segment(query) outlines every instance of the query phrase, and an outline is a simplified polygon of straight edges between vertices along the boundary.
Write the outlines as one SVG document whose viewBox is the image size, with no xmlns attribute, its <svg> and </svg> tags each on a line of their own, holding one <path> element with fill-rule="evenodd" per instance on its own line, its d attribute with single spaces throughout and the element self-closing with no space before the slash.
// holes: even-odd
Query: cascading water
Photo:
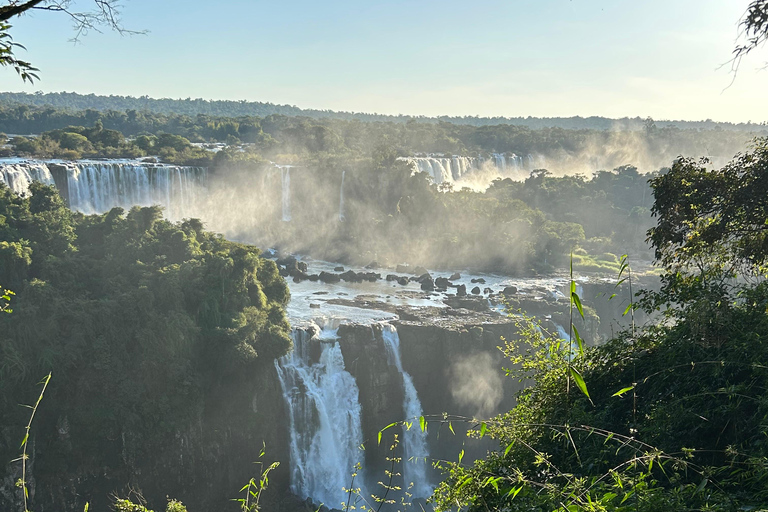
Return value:
<svg viewBox="0 0 768 512">
<path fill-rule="evenodd" d="M 346 219 L 345 215 L 344 190 L 345 172 L 347 171 L 342 171 L 341 183 L 340 190 L 339 216 L 339 221 L 344 222 Z"/>
<path fill-rule="evenodd" d="M 402 376 L 405 394 L 403 406 L 406 420 L 415 423 L 410 429 L 405 429 L 403 437 L 404 455 L 404 464 L 403 475 L 405 483 L 405 489 L 415 497 L 430 497 L 433 490 L 428 481 L 426 460 L 429 456 L 426 433 L 422 432 L 418 424 L 418 418 L 423 415 L 423 410 L 411 377 L 402 367 L 399 336 L 395 326 L 388 324 L 382 324 L 382 338 L 386 347 L 389 364 L 396 367 Z M 412 482 L 412 487 L 407 489 Z"/>
<path fill-rule="evenodd" d="M 207 172 L 205 168 L 131 162 L 79 162 L 63 163 L 26 162 L 14 164 L 0 164 L 0 178 L 17 193 L 26 193 L 32 180 L 51 185 L 56 185 L 52 171 L 63 173 L 60 186 L 65 182 L 69 205 L 72 209 L 88 214 L 103 213 L 116 206 L 128 209 L 133 206 L 147 206 L 159 204 L 164 207 L 166 216 L 171 219 L 180 219 L 187 216 L 200 197 L 200 192 L 207 185 Z"/>
<path fill-rule="evenodd" d="M 354 378 L 346 371 L 337 334 L 338 327 L 321 329 L 315 326 L 309 330 L 293 329 L 294 348 L 292 352 L 275 362 L 284 397 L 288 406 L 290 422 L 290 456 L 291 486 L 292 491 L 303 498 L 310 497 L 331 507 L 339 508 L 346 495 L 343 489 L 349 487 L 355 464 L 362 461 L 363 453 L 359 448 L 362 443 L 361 408 L 358 388 Z M 313 361 L 311 344 L 320 344 L 319 357 Z"/>
<path fill-rule="evenodd" d="M 147 206 L 159 204 L 164 207 L 166 216 L 172 219 L 180 219 L 190 214 L 191 208 L 198 202 L 200 189 L 204 187 L 207 180 L 207 172 L 204 168 L 149 165 L 137 163 L 110 162 L 104 163 L 86 163 L 66 164 L 69 202 L 72 209 L 88 214 L 105 212 L 114 207 L 121 207 L 127 209 L 133 206 Z"/>
<path fill-rule="evenodd" d="M 0 164 L 0 180 L 4 183 L 14 192 L 19 195 L 24 195 L 28 193 L 30 184 L 35 181 L 50 185 L 55 184 L 50 171 L 44 163 L 31 163 L 4 164 Z"/>
<path fill-rule="evenodd" d="M 280 166 L 282 182 L 282 219 L 285 223 L 291 221 L 291 203 L 290 180 L 290 167 L 286 166 L 281 168 Z"/>
</svg>

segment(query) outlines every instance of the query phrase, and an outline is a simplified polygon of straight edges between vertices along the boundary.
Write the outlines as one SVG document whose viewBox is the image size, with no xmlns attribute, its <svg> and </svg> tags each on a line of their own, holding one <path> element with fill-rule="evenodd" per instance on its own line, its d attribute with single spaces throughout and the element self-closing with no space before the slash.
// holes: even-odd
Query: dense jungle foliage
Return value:
<svg viewBox="0 0 768 512">
<path fill-rule="evenodd" d="M 442 116 L 433 118 L 420 116 L 373 114 L 310 109 L 303 109 L 293 106 L 259 102 L 193 99 L 154 99 L 147 96 L 137 97 L 112 95 L 106 96 L 62 92 L 56 93 L 23 93 L 1 92 L 0 103 L 75 110 L 124 111 L 132 110 L 165 114 L 173 113 L 195 116 L 199 114 L 221 117 L 232 117 L 251 116 L 266 117 L 271 115 L 298 116 L 367 121 L 385 121 L 406 122 L 414 119 L 434 123 L 440 121 L 477 126 L 512 124 L 536 129 L 554 127 L 569 129 L 590 129 L 601 130 L 614 129 L 643 130 L 644 120 L 640 118 L 613 119 L 596 116 L 585 118 L 579 116 L 549 118 L 515 117 Z M 723 123 L 708 120 L 704 121 L 662 121 L 659 126 L 676 125 L 681 128 L 700 129 L 713 129 L 717 127 L 728 130 L 732 129 L 752 131 L 759 130 L 766 123 Z"/>
<path fill-rule="evenodd" d="M 18 197 L 0 184 L 0 283 L 18 294 L 13 298 L 13 313 L 0 315 L 0 432 L 0 456 L 5 462 L 15 458 L 29 412 L 17 404 L 33 403 L 39 378 L 52 370 L 54 377 L 35 421 L 36 478 L 52 483 L 70 478 L 114 478 L 122 474 L 127 485 L 138 464 L 160 458 L 162 453 L 182 449 L 175 434 L 195 426 L 219 407 L 220 396 L 234 396 L 292 346 L 284 308 L 290 294 L 273 261 L 262 259 L 257 248 L 231 242 L 204 230 L 197 219 L 174 224 L 163 219 L 159 207 L 133 208 L 127 213 L 118 208 L 102 215 L 86 216 L 69 211 L 54 188 L 33 184 L 30 197 Z M 250 397 L 238 408 L 250 411 Z"/>
<path fill-rule="evenodd" d="M 544 272 L 566 267 L 571 249 L 578 247 L 574 265 L 578 270 L 615 273 L 618 269 L 617 254 L 630 251 L 648 261 L 652 256 L 643 240 L 645 231 L 654 224 L 649 212 L 653 196 L 647 180 L 659 173 L 642 174 L 632 165 L 597 173 L 590 178 L 580 175 L 557 177 L 544 170 L 533 171 L 526 180 L 496 179 L 484 193 L 466 188 L 451 191 L 450 186 L 433 184 L 424 173 L 412 174 L 412 169 L 393 152 L 379 151 L 373 159 L 350 162 L 335 160 L 290 169 L 292 221 L 282 222 L 281 171 L 258 160 L 248 160 L 249 153 L 221 150 L 208 192 L 211 201 L 202 217 L 210 220 L 212 227 L 232 237 L 329 260 L 367 265 L 373 260 L 394 265 L 405 262 L 430 268 L 469 268 L 512 273 Z M 339 219 L 342 172 L 344 176 L 344 222 Z M 224 202 L 240 205 L 235 212 L 224 212 L 216 206 Z"/>
<path fill-rule="evenodd" d="M 661 291 L 641 293 L 634 306 L 662 314 L 656 322 L 573 357 L 569 351 L 557 350 L 562 342 L 526 323 L 524 341 L 508 343 L 504 351 L 516 365 L 510 372 L 515 378 L 530 378 L 533 385 L 522 392 L 515 409 L 488 422 L 481 430 L 499 441 L 500 449 L 472 465 L 449 464 L 450 477 L 437 489 L 436 501 L 442 511 L 465 505 L 469 510 L 556 511 L 715 511 L 764 510 L 768 508 L 768 346 L 768 283 L 765 279 L 765 221 L 768 205 L 764 188 L 768 171 L 768 141 L 763 140 L 724 168 L 709 172 L 703 163 L 680 159 L 669 172 L 652 180 L 658 224 L 648 233 L 664 271 Z M 589 396 L 580 390 L 571 368 L 585 381 Z"/>
<path fill-rule="evenodd" d="M 648 172 L 668 164 L 680 154 L 710 155 L 729 159 L 756 135 L 768 133 L 765 127 L 756 125 L 753 131 L 725 130 L 717 127 L 708 130 L 682 129 L 674 125 L 661 126 L 650 119 L 645 120 L 640 130 L 567 129 L 547 126 L 532 128 L 524 125 L 500 124 L 479 127 L 443 121 L 376 122 L 280 115 L 227 117 L 207 114 L 154 113 L 137 109 L 100 111 L 93 109 L 75 111 L 46 107 L 0 104 L 0 132 L 19 135 L 44 134 L 39 140 L 19 139 L 14 144 L 19 155 L 63 158 L 160 156 L 168 161 L 179 163 L 196 161 L 195 165 L 205 165 L 206 153 L 198 148 L 191 148 L 182 139 L 160 140 L 173 134 L 194 143 L 249 144 L 265 157 L 282 163 L 315 162 L 330 158 L 369 158 L 381 147 L 391 148 L 400 156 L 411 156 L 416 153 L 435 153 L 471 156 L 494 153 L 532 154 L 547 159 L 549 170 L 558 172 L 606 169 L 632 163 Z M 87 127 L 96 127 L 98 122 L 105 135 L 94 137 Z"/>
</svg>

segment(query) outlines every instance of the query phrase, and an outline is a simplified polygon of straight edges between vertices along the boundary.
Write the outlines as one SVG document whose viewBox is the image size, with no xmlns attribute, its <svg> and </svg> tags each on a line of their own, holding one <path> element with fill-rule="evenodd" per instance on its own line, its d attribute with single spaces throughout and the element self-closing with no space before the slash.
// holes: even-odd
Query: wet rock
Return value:
<svg viewBox="0 0 768 512">
<path fill-rule="evenodd" d="M 515 295 L 519 292 L 518 291 L 517 287 L 513 286 L 507 286 L 502 290 L 502 294 L 506 296 L 510 296 Z"/>
<path fill-rule="evenodd" d="M 313 309 L 318 309 L 322 306 L 320 304 L 312 303 L 310 303 L 309 307 Z"/>
<path fill-rule="evenodd" d="M 297 263 L 298 265 L 297 259 L 293 256 L 286 257 L 280 258 L 276 260 L 277 265 L 282 266 L 289 270 L 294 270 L 298 269 Z"/>
<path fill-rule="evenodd" d="M 415 275 L 420 276 L 424 274 L 428 274 L 428 270 L 425 268 L 421 266 L 416 266 L 411 272 Z"/>
<path fill-rule="evenodd" d="M 346 269 L 342 266 L 336 266 L 338 267 L 334 267 L 334 271 L 337 272 L 344 272 L 345 270 Z"/>
<path fill-rule="evenodd" d="M 457 273 L 453 273 L 448 279 L 452 281 L 455 280 L 461 279 L 461 277 L 460 273 L 456 272 Z"/>
<path fill-rule="evenodd" d="M 398 284 L 405 286 L 406 285 L 409 283 L 409 279 L 406 277 L 399 277 L 397 280 Z"/>
<path fill-rule="evenodd" d="M 429 281 L 433 281 L 431 275 L 428 273 L 424 273 L 420 275 L 419 276 L 416 280 L 421 283 L 421 282 L 429 280 Z M 433 284 L 434 286 L 434 281 Z"/>
<path fill-rule="evenodd" d="M 386 277 L 386 281 L 390 282 L 393 281 L 397 281 L 399 278 L 399 276 L 392 274 L 388 274 Z"/>
<path fill-rule="evenodd" d="M 308 276 L 308 279 L 313 282 L 317 282 L 319 279 L 319 275 L 315 274 L 313 274 Z"/>
<path fill-rule="evenodd" d="M 488 301 L 485 298 L 473 296 L 460 297 L 451 295 L 443 299 L 443 303 L 454 309 L 463 309 L 472 311 L 485 313 L 489 311 Z"/>
<path fill-rule="evenodd" d="M 434 280 L 435 285 L 438 289 L 442 289 L 444 290 L 448 288 L 451 284 L 449 280 L 443 277 L 439 277 Z"/>
<path fill-rule="evenodd" d="M 421 289 L 425 291 L 434 291 L 435 287 L 434 281 L 433 281 L 430 276 L 428 279 L 424 279 L 420 280 L 421 285 Z"/>
<path fill-rule="evenodd" d="M 472 288 L 471 293 L 475 295 L 479 295 L 481 292 L 480 288 L 478 286 L 474 286 L 476 287 Z"/>
<path fill-rule="evenodd" d="M 340 279 L 345 280 L 343 281 L 357 283 L 362 282 L 362 280 L 359 275 L 355 272 L 351 270 L 349 270 L 339 275 Z"/>
<path fill-rule="evenodd" d="M 341 277 L 337 274 L 330 273 L 323 271 L 319 275 L 319 280 L 325 283 L 337 283 L 341 281 Z"/>
<path fill-rule="evenodd" d="M 493 293 L 493 290 L 491 288 L 487 287 L 483 289 L 483 293 L 488 295 Z"/>
<path fill-rule="evenodd" d="M 458 297 L 462 297 L 467 295 L 466 287 L 467 286 L 462 284 L 457 287 L 457 295 Z"/>
<path fill-rule="evenodd" d="M 298 262 L 296 264 L 297 269 L 301 272 L 306 273 L 308 269 L 307 263 L 302 261 Z"/>
<path fill-rule="evenodd" d="M 379 263 L 375 260 L 366 265 L 365 267 L 366 269 L 370 269 L 374 270 L 379 268 Z"/>
<path fill-rule="evenodd" d="M 396 267 L 396 272 L 401 273 L 410 273 L 411 271 L 410 267 L 411 266 L 407 265 L 398 264 Z"/>
<path fill-rule="evenodd" d="M 471 283 L 485 284 L 486 282 L 484 278 L 476 278 L 478 279 L 473 278 L 472 280 L 471 278 Z"/>
<path fill-rule="evenodd" d="M 289 276 L 290 272 L 286 268 L 282 267 L 279 267 L 279 273 L 282 277 L 286 277 Z"/>
<path fill-rule="evenodd" d="M 381 279 L 381 274 L 371 272 L 368 272 L 364 273 L 360 273 L 358 274 L 358 278 L 362 281 L 375 282 L 380 279 Z"/>
</svg>

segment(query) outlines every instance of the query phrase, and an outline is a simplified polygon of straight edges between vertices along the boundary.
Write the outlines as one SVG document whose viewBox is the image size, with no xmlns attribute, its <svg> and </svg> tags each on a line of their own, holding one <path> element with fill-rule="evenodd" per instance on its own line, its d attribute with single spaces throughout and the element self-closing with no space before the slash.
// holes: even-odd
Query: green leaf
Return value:
<svg viewBox="0 0 768 512">
<path fill-rule="evenodd" d="M 420 424 L 420 427 L 422 432 L 426 432 L 427 426 L 427 422 L 424 416 L 420 416 L 419 420 Z"/>
<path fill-rule="evenodd" d="M 631 302 L 630 303 L 625 310 L 622 315 L 623 316 L 625 316 L 631 309 L 633 305 Z"/>
<path fill-rule="evenodd" d="M 515 443 L 514 442 L 514 441 L 508 445 L 507 446 L 504 453 L 504 457 L 506 457 L 513 447 Z"/>
<path fill-rule="evenodd" d="M 522 484 L 516 488 L 512 488 L 507 495 L 510 499 L 514 499 L 520 492 L 523 488 L 523 484 Z"/>
<path fill-rule="evenodd" d="M 626 393 L 634 389 L 634 386 L 631 386 L 623 388 L 612 395 L 612 397 L 621 396 Z"/>
<path fill-rule="evenodd" d="M 480 438 L 483 438 L 487 430 L 487 426 L 486 422 L 482 422 L 481 424 L 480 431 Z"/>
<path fill-rule="evenodd" d="M 577 293 L 573 292 L 572 297 L 573 301 L 577 308 L 582 319 L 584 318 L 583 308 L 581 302 L 581 301 Z"/>
<path fill-rule="evenodd" d="M 578 371 L 574 367 L 569 367 L 570 373 L 576 383 L 578 387 L 585 396 L 591 400 L 586 384 L 583 378 Z"/>
<path fill-rule="evenodd" d="M 572 324 L 572 326 L 579 350 L 579 355 L 583 357 L 584 351 L 583 341 L 575 325 Z"/>
<path fill-rule="evenodd" d="M 458 462 L 460 465 L 463 459 L 465 451 L 462 449 L 459 454 L 458 458 Z"/>
<path fill-rule="evenodd" d="M 708 479 L 706 476 L 697 487 L 693 494 L 696 494 L 702 491 L 707 484 L 708 483 Z"/>
<path fill-rule="evenodd" d="M 449 429 L 455 437 L 455 435 L 456 435 L 454 430 L 452 426 L 452 424 L 449 420 Z"/>
</svg>

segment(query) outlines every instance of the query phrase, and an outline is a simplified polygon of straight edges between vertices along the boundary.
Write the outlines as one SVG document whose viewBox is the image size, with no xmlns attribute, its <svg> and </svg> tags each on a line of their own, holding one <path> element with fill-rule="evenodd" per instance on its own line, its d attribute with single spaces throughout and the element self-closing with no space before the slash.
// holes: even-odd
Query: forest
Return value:
<svg viewBox="0 0 768 512">
<path fill-rule="evenodd" d="M 245 144 L 276 163 L 291 164 L 334 158 L 369 158 L 383 146 L 403 157 L 425 154 L 472 156 L 494 153 L 541 156 L 547 161 L 544 167 L 556 174 L 609 170 L 622 165 L 635 165 L 643 172 L 651 172 L 667 165 L 679 155 L 708 156 L 723 164 L 743 148 L 754 137 L 767 134 L 766 127 L 754 125 L 750 131 L 735 131 L 716 127 L 708 130 L 683 129 L 673 125 L 662 126 L 651 119 L 645 119 L 641 130 L 566 129 L 558 127 L 531 128 L 523 125 L 501 124 L 475 127 L 442 121 L 433 123 L 416 120 L 405 122 L 371 122 L 278 115 L 225 117 L 206 114 L 153 113 L 141 110 L 76 110 L 0 103 L 0 132 L 17 135 L 41 134 L 39 141 L 27 142 L 20 138 L 20 155 L 61 158 L 162 156 L 171 161 L 192 163 L 206 160 L 205 153 L 189 148 L 179 139 L 157 143 L 152 137 L 175 135 L 194 143 L 210 143 Z M 111 138 L 85 141 L 68 133 L 85 136 L 98 123 Z"/>
<path fill-rule="evenodd" d="M 200 115 L 215 117 L 267 117 L 273 115 L 319 119 L 325 118 L 371 122 L 393 122 L 404 123 L 410 121 L 433 123 L 446 122 L 457 125 L 488 126 L 507 124 L 535 129 L 548 128 L 639 131 L 644 129 L 646 119 L 637 117 L 633 118 L 612 119 L 600 116 L 582 117 L 578 116 L 545 118 L 531 117 L 515 117 L 443 116 L 435 117 L 345 112 L 327 110 L 305 109 L 294 106 L 260 102 L 193 99 L 179 99 L 121 96 L 115 95 L 105 96 L 62 92 L 52 93 L 22 93 L 0 92 L 0 103 L 11 105 L 22 105 L 51 108 L 58 110 L 137 111 L 159 114 L 181 114 L 192 117 Z M 765 121 L 741 123 L 718 122 L 709 119 L 704 121 L 679 120 L 657 121 L 659 127 L 675 126 L 681 129 L 758 131 L 765 130 Z"/>
<path fill-rule="evenodd" d="M 438 462 L 446 473 L 433 498 L 436 509 L 598 511 L 651 510 L 760 510 L 768 503 L 765 437 L 768 433 L 767 372 L 764 342 L 767 320 L 765 219 L 768 214 L 768 146 L 762 139 L 720 170 L 692 158 L 679 159 L 665 172 L 644 177 L 631 168 L 599 174 L 589 181 L 577 177 L 555 178 L 536 172 L 526 182 L 496 181 L 486 193 L 489 201 L 505 199 L 510 212 L 524 212 L 520 197 L 558 217 L 588 215 L 589 202 L 579 211 L 555 210 L 574 202 L 569 195 L 613 196 L 610 208 L 629 209 L 646 180 L 650 179 L 653 221 L 647 231 L 662 288 L 629 295 L 628 316 L 643 311 L 654 319 L 645 325 L 634 325 L 603 345 L 563 351 L 561 337 L 537 326 L 535 319 L 519 317 L 519 338 L 506 340 L 503 350 L 511 365 L 508 377 L 531 383 L 518 394 L 516 408 L 496 417 L 476 420 L 472 437 L 494 439 L 500 446 L 476 461 Z M 292 347 L 284 308 L 291 296 L 274 262 L 262 258 L 257 248 L 227 241 L 191 220 L 171 224 L 158 208 L 115 209 L 102 215 L 85 216 L 69 210 L 53 188 L 33 184 L 30 197 L 19 197 L 0 187 L 2 281 L 13 311 L 2 315 L 0 386 L 3 403 L 3 427 L 13 439 L 21 438 L 27 410 L 11 406 L 19 401 L 33 402 L 40 376 L 52 371 L 59 384 L 48 392 L 36 421 L 38 481 L 56 482 L 59 474 L 80 475 L 95 493 L 119 480 L 130 483 L 137 470 L 159 471 L 166 486 L 177 477 L 167 464 L 177 450 L 172 438 L 199 421 L 206 454 L 218 429 L 248 424 L 232 407 L 266 382 L 260 378 Z M 632 281 L 635 257 L 618 259 L 616 280 Z M 472 192 L 433 192 L 434 197 L 456 202 Z M 572 285 L 570 301 L 573 314 L 581 314 L 581 300 Z M 118 510 L 144 511 L 144 505 L 118 500 Z M 3 456 L 10 460 L 18 452 L 15 442 L 3 445 Z M 431 190 L 428 181 L 404 172 L 401 179 L 420 180 L 425 191 Z M 107 472 L 108 480 L 90 473 L 88 467 Z M 105 504 L 104 496 L 88 495 L 91 502 Z M 167 510 L 181 510 L 182 504 L 170 500 Z M 575 242 L 567 239 L 561 258 Z M 597 210 L 597 218 L 617 215 Z M 208 484 L 220 478 L 207 473 Z"/>
</svg>

